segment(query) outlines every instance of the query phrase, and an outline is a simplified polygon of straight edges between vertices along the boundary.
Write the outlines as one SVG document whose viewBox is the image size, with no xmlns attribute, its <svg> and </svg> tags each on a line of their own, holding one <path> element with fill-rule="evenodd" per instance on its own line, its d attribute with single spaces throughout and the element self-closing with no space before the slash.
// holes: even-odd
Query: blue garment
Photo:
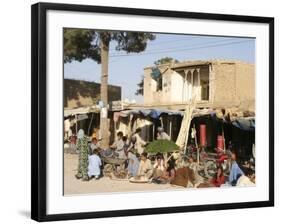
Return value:
<svg viewBox="0 0 281 224">
<path fill-rule="evenodd" d="M 128 173 L 132 175 L 132 176 L 136 176 L 138 172 L 139 164 L 140 163 L 138 159 L 135 154 L 134 154 L 130 152 L 128 154 L 128 158 L 129 160 L 127 170 L 128 168 Z"/>
<path fill-rule="evenodd" d="M 240 176 L 244 175 L 243 171 L 240 169 L 236 161 L 233 161 L 231 167 L 229 178 L 229 183 L 234 186 L 236 185 L 237 180 Z"/>
<path fill-rule="evenodd" d="M 101 168 L 100 170 L 101 164 L 102 166 L 101 160 L 99 156 L 95 154 L 94 154 L 90 156 L 89 157 L 88 174 L 89 177 L 96 176 L 94 177 L 98 177 L 100 175 L 101 171 Z"/>
</svg>

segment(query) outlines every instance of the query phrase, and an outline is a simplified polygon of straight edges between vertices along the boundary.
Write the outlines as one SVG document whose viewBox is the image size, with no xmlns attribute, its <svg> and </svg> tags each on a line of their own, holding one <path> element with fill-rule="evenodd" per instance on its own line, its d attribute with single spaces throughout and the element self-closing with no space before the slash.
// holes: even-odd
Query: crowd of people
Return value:
<svg viewBox="0 0 281 224">
<path fill-rule="evenodd" d="M 128 172 L 128 177 L 145 176 L 148 178 L 150 178 L 152 174 L 151 161 L 147 157 L 147 153 L 143 151 L 147 143 L 142 139 L 140 135 L 141 130 L 142 129 L 138 128 L 129 140 L 122 132 L 118 132 L 116 139 L 110 147 L 106 149 L 102 149 L 96 136 L 92 136 L 90 144 L 88 142 L 89 138 L 84 134 L 84 130 L 82 129 L 79 130 L 77 136 L 77 149 L 79 153 L 79 160 L 78 171 L 76 175 L 76 179 L 88 180 L 92 178 L 98 179 L 101 176 L 102 162 L 100 157 L 112 157 L 120 159 L 126 160 L 126 168 Z M 164 129 L 159 128 L 158 133 L 158 139 L 167 139 L 170 137 L 162 130 Z"/>
<path fill-rule="evenodd" d="M 102 173 L 103 166 L 102 157 L 110 157 L 124 160 L 124 168 L 126 171 L 128 180 L 132 182 L 136 182 L 162 184 L 169 184 L 178 185 L 186 187 L 210 187 L 233 186 L 249 186 L 254 185 L 253 172 L 242 170 L 237 162 L 237 156 L 235 151 L 231 151 L 231 165 L 229 175 L 226 175 L 223 166 L 217 163 L 217 171 L 213 178 L 209 179 L 205 178 L 199 174 L 199 164 L 196 159 L 191 155 L 188 156 L 188 161 L 184 167 L 177 167 L 176 160 L 172 154 L 168 154 L 168 157 L 160 153 L 154 155 L 152 162 L 144 149 L 147 143 L 140 136 L 141 129 L 136 129 L 135 133 L 129 138 L 121 132 L 117 132 L 117 137 L 113 144 L 107 149 L 101 149 L 98 139 L 93 135 L 89 144 L 89 138 L 85 135 L 83 130 L 81 128 L 77 135 L 77 149 L 79 152 L 79 160 L 76 178 L 85 181 L 93 179 L 97 180 L 103 176 Z M 158 132 L 158 139 L 170 139 L 163 129 L 159 127 Z"/>
</svg>

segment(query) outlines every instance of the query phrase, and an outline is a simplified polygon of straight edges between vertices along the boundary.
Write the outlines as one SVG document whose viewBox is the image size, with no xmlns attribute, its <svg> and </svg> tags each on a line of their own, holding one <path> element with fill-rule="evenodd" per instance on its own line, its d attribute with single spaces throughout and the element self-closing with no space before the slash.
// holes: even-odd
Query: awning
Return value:
<svg viewBox="0 0 281 224">
<path fill-rule="evenodd" d="M 142 115 L 146 117 L 150 117 L 154 119 L 159 119 L 160 116 L 164 114 L 171 115 L 176 115 L 183 116 L 184 112 L 182 111 L 167 110 L 151 109 L 137 109 L 133 110 L 126 110 L 118 112 L 114 112 L 119 114 L 117 116 L 126 117 L 130 115 Z"/>
<path fill-rule="evenodd" d="M 95 106 L 91 107 L 83 107 L 72 109 L 64 109 L 64 117 L 69 117 L 67 116 L 82 114 L 93 113 L 97 113 L 99 112 L 99 108 Z"/>
<path fill-rule="evenodd" d="M 192 116 L 193 118 L 200 117 L 207 115 L 210 115 L 210 118 L 216 121 L 226 123 L 231 124 L 236 127 L 242 130 L 249 131 L 255 131 L 255 117 L 241 117 L 231 118 L 233 119 L 232 121 L 220 118 L 217 116 L 215 111 L 209 110 L 201 110 L 196 111 L 195 109 Z"/>
<path fill-rule="evenodd" d="M 210 109 L 194 109 L 192 116 L 192 118 L 204 116 L 208 115 L 212 116 L 212 117 L 216 115 L 216 112 L 214 110 Z"/>
<path fill-rule="evenodd" d="M 251 117 L 252 118 L 238 118 L 235 120 L 231 122 L 233 126 L 234 126 L 240 129 L 247 131 L 255 131 L 255 118 Z"/>
</svg>

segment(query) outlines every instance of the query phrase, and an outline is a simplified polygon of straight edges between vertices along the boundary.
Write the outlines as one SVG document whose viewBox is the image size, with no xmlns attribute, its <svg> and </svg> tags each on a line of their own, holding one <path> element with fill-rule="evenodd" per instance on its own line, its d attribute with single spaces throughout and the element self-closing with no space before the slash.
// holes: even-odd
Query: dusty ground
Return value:
<svg viewBox="0 0 281 224">
<path fill-rule="evenodd" d="M 172 186 L 169 184 L 164 184 L 162 185 L 146 183 L 145 184 L 137 183 L 131 183 L 126 180 L 113 180 L 107 177 L 104 177 L 98 180 L 93 179 L 89 181 L 84 182 L 75 178 L 75 175 L 77 171 L 78 159 L 78 154 L 70 154 L 64 153 L 64 194 L 66 195 L 96 193 L 119 192 L 145 191 L 158 190 L 181 189 L 185 189 L 177 186 Z"/>
</svg>

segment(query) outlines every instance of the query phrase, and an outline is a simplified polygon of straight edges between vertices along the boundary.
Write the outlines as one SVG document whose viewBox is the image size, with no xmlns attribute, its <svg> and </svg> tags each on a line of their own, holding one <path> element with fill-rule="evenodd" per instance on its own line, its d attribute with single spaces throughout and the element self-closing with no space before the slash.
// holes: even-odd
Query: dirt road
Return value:
<svg viewBox="0 0 281 224">
<path fill-rule="evenodd" d="M 84 182 L 75 178 L 75 175 L 77 171 L 78 159 L 78 154 L 69 154 L 65 153 L 64 156 L 64 195 L 83 194 L 94 193 L 127 192 L 150 191 L 168 190 L 185 189 L 177 186 L 172 186 L 169 184 L 162 184 L 140 183 L 131 183 L 127 180 L 113 180 L 107 177 L 103 177 L 98 180 L 93 179 L 89 181 Z"/>
</svg>

